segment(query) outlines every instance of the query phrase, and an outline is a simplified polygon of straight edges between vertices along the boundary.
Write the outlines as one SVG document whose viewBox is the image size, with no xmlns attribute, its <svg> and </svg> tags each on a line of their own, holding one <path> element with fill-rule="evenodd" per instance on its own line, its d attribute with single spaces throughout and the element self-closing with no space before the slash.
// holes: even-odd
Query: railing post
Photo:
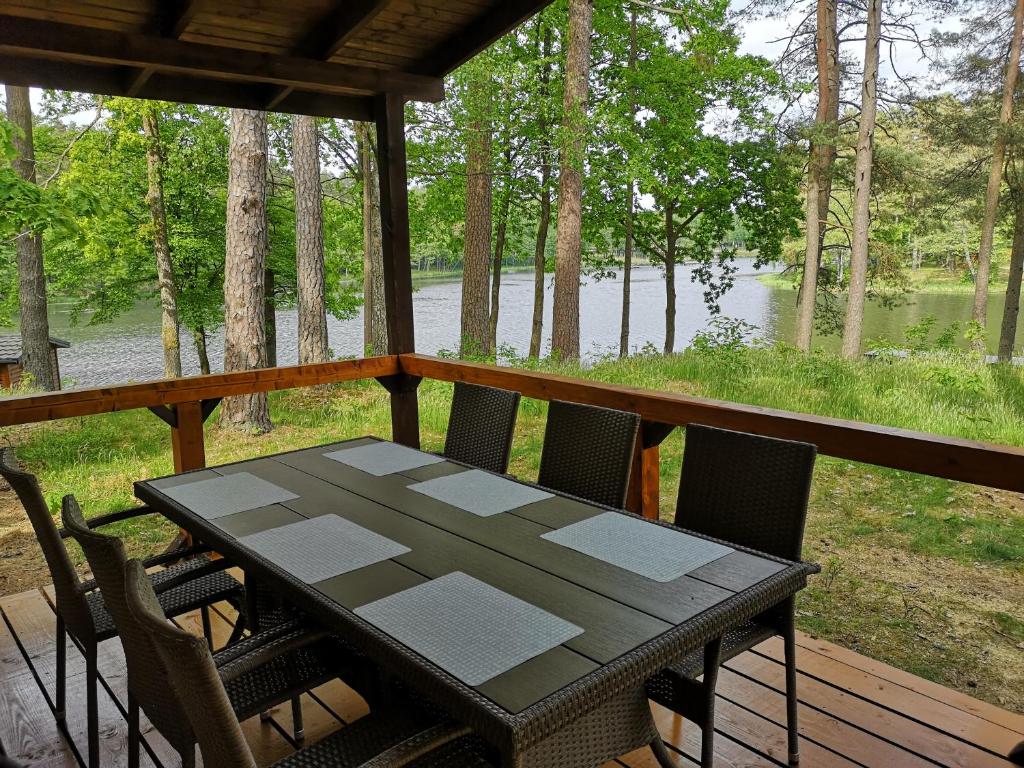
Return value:
<svg viewBox="0 0 1024 768">
<path fill-rule="evenodd" d="M 638 435 L 629 485 L 627 495 L 626 508 L 630 511 L 650 519 L 658 519 L 660 510 L 660 445 L 673 430 L 674 426 L 656 422 L 643 421 Z"/>
<path fill-rule="evenodd" d="M 204 436 L 203 428 L 205 416 L 202 402 L 185 402 L 175 406 L 176 425 L 172 425 L 172 443 L 175 473 L 204 468 L 206 466 Z"/>
</svg>

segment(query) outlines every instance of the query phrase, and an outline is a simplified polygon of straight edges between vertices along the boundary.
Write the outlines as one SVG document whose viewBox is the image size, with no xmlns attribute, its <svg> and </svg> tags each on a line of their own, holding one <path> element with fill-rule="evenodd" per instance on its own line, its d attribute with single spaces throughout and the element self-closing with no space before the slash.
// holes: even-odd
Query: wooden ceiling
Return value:
<svg viewBox="0 0 1024 768">
<path fill-rule="evenodd" d="M 410 100 L 435 101 L 443 98 L 443 77 L 545 6 L 550 0 L 0 0 L 0 82 L 76 91 L 367 120 L 374 119 L 374 96 L 394 93 Z"/>
</svg>

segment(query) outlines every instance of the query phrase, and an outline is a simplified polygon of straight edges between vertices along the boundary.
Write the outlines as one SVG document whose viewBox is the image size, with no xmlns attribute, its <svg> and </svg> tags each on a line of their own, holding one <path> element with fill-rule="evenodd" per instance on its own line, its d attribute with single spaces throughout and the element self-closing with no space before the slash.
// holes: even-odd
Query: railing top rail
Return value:
<svg viewBox="0 0 1024 768">
<path fill-rule="evenodd" d="M 646 420 L 680 426 L 697 423 L 812 443 L 825 455 L 1024 493 L 1024 449 L 878 425 L 611 384 L 539 372 L 443 359 L 419 354 L 401 354 L 401 369 L 408 374 L 448 381 L 463 381 L 516 390 L 525 396 L 544 400 L 561 399 L 637 412 Z"/>
<path fill-rule="evenodd" d="M 398 374 L 401 370 L 397 356 L 382 356 L 324 363 L 215 374 L 107 387 L 73 389 L 51 393 L 0 398 L 0 427 L 72 417 L 214 399 L 235 395 L 271 391 Z"/>
</svg>

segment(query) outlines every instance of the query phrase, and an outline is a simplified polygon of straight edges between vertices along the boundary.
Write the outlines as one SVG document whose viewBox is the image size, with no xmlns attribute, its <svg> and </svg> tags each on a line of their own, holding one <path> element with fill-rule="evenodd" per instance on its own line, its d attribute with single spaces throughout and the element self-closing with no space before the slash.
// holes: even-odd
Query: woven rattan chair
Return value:
<svg viewBox="0 0 1024 768">
<path fill-rule="evenodd" d="M 690 424 L 687 430 L 675 524 L 680 527 L 790 560 L 800 560 L 816 447 L 812 445 Z M 790 599 L 754 619 L 731 629 L 718 640 L 647 682 L 648 697 L 697 723 L 702 728 L 702 766 L 710 768 L 713 758 L 715 688 L 719 665 L 775 635 L 784 637 L 785 656 L 789 762 L 795 765 L 799 760 L 795 651 L 794 600 Z"/>
<path fill-rule="evenodd" d="M 625 502 L 640 421 L 638 414 L 592 406 L 552 400 L 548 413 L 538 481 L 539 485 L 602 505 L 621 509 Z"/>
<path fill-rule="evenodd" d="M 306 628 L 298 621 L 290 621 L 257 633 L 213 656 L 235 714 L 243 720 L 291 699 L 292 704 L 294 735 L 297 742 L 303 739 L 301 707 L 298 697 L 302 692 L 341 676 L 353 677 L 367 666 L 324 632 Z M 127 559 L 122 542 L 118 539 L 89 529 L 73 496 L 66 496 L 61 507 L 64 526 L 82 546 L 124 647 L 128 673 L 129 767 L 139 766 L 139 701 L 148 701 L 147 716 L 182 756 L 184 762 L 194 757 L 195 740 L 184 714 L 175 705 L 151 641 L 127 608 L 124 571 Z"/>
<path fill-rule="evenodd" d="M 205 643 L 194 636 L 173 626 L 162 616 L 151 587 L 138 561 L 128 561 L 125 570 L 127 604 L 140 627 L 149 637 L 159 659 L 159 671 L 169 683 L 179 709 L 184 711 L 195 734 L 205 765 L 221 768 L 254 768 L 255 762 L 242 733 L 223 682 L 223 677 Z M 399 768 L 410 765 L 452 768 L 489 765 L 482 756 L 483 746 L 468 736 L 468 730 L 446 722 L 409 702 L 395 701 L 391 707 L 373 712 L 314 745 L 299 751 L 274 764 L 278 768 Z"/>
<path fill-rule="evenodd" d="M 513 436 L 521 395 L 517 392 L 456 381 L 446 437 L 444 457 L 500 474 L 507 473 Z"/>
<path fill-rule="evenodd" d="M 49 569 L 55 591 L 56 633 L 56 687 L 54 710 L 59 724 L 64 724 L 66 701 L 66 639 L 69 635 L 86 660 L 88 768 L 99 768 L 99 744 L 97 696 L 97 644 L 116 635 L 118 630 L 93 581 L 81 581 L 76 572 L 63 541 L 65 534 L 56 527 L 35 476 L 19 468 L 12 450 L 3 447 L 0 451 L 0 473 L 17 494 L 29 518 Z M 243 600 L 243 589 L 237 581 L 222 570 L 226 564 L 213 562 L 202 555 L 167 568 L 152 576 L 153 582 L 160 595 L 160 603 L 167 615 L 175 616 L 197 609 L 203 610 L 205 628 L 209 626 L 207 605 L 227 599 L 241 607 Z M 93 518 L 87 524 L 91 530 L 116 521 L 153 513 L 149 508 L 141 507 Z M 195 549 L 183 549 L 147 560 L 147 566 L 169 563 L 195 553 Z"/>
</svg>

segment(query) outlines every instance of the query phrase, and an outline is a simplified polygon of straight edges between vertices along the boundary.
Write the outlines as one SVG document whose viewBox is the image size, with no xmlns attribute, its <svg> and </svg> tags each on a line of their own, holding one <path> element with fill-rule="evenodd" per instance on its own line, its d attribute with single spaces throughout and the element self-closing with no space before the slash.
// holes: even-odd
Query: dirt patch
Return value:
<svg viewBox="0 0 1024 768">
<path fill-rule="evenodd" d="M 0 596 L 21 592 L 51 582 L 49 572 L 31 526 L 22 507 L 15 494 L 9 489 L 0 489 Z"/>
</svg>

